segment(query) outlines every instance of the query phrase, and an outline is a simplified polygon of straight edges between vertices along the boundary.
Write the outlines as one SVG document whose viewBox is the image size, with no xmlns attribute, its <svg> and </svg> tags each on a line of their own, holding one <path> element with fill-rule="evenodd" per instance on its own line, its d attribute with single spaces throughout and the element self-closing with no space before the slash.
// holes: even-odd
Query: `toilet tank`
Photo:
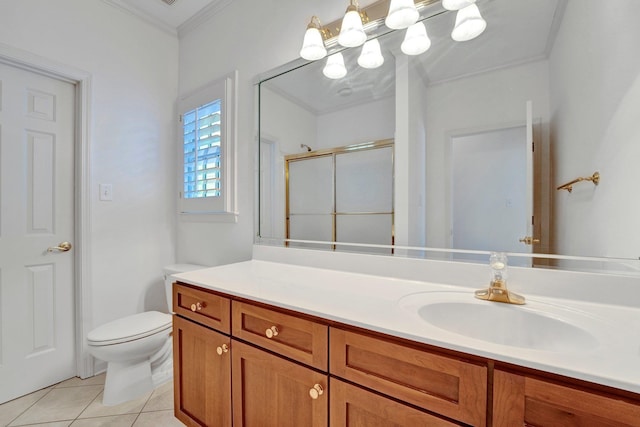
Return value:
<svg viewBox="0 0 640 427">
<path fill-rule="evenodd" d="M 173 279 L 172 275 L 191 271 L 200 269 L 207 268 L 206 266 L 193 264 L 173 264 L 163 268 L 163 273 L 165 284 L 165 291 L 168 309 L 171 314 L 172 310 L 172 285 L 175 280 Z"/>
</svg>

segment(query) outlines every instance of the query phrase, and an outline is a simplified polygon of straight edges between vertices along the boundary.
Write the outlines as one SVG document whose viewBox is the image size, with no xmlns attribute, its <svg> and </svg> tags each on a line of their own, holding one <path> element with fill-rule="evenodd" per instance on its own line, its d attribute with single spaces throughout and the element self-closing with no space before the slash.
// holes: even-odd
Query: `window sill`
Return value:
<svg viewBox="0 0 640 427">
<path fill-rule="evenodd" d="M 183 222 L 193 222 L 197 223 L 201 222 L 222 223 L 237 223 L 238 215 L 240 215 L 236 212 L 179 212 L 179 220 Z"/>
</svg>

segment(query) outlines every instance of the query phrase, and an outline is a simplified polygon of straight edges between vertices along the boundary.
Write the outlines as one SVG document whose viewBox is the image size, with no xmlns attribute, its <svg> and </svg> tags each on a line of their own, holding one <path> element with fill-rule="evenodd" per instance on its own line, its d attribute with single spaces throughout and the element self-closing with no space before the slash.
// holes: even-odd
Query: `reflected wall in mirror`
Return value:
<svg viewBox="0 0 640 427">
<path fill-rule="evenodd" d="M 321 150 L 387 139 L 394 139 L 394 212 L 395 244 L 399 246 L 547 254 L 626 259 L 625 268 L 637 269 L 640 246 L 640 205 L 636 186 L 640 179 L 640 122 L 636 117 L 640 107 L 640 56 L 635 45 L 640 38 L 640 28 L 633 19 L 640 14 L 640 2 L 633 0 L 477 0 L 477 4 L 488 26 L 482 36 L 467 42 L 453 42 L 450 34 L 456 12 L 444 11 L 438 3 L 430 8 L 424 21 L 433 45 L 419 56 L 407 56 L 399 51 L 404 32 L 389 32 L 378 37 L 385 61 L 382 67 L 371 70 L 357 66 L 358 48 L 343 50 L 348 75 L 332 81 L 323 75 L 324 60 L 309 63 L 296 61 L 290 71 L 265 79 L 259 83 L 260 175 L 260 238 L 286 239 L 285 157 L 306 151 L 301 144 Z M 578 177 L 588 177 L 597 171 L 602 176 L 598 185 L 586 181 L 575 184 L 571 193 L 556 188 Z M 565 266 L 562 257 L 535 263 Z M 528 134 L 533 140 L 533 153 L 526 151 Z M 531 105 L 528 119 L 527 101 Z"/>
</svg>

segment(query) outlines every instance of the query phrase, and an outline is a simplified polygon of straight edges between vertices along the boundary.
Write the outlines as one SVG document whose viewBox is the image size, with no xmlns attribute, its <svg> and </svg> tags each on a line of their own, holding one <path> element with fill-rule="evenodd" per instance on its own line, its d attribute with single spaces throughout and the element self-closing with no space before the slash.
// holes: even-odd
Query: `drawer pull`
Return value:
<svg viewBox="0 0 640 427">
<path fill-rule="evenodd" d="M 216 352 L 217 350 L 217 354 L 221 356 L 229 351 L 229 348 L 227 344 L 223 344 L 222 346 L 218 346 Z"/>
<path fill-rule="evenodd" d="M 323 388 L 320 384 L 316 384 L 309 390 L 309 394 L 311 398 L 315 400 L 319 398 L 324 392 Z"/>
<path fill-rule="evenodd" d="M 272 326 L 266 330 L 265 333 L 266 337 L 270 339 L 276 336 L 278 336 L 279 332 L 277 326 Z"/>
<path fill-rule="evenodd" d="M 190 307 L 193 312 L 200 311 L 205 307 L 206 307 L 206 304 L 203 302 L 198 302 L 190 305 L 192 306 Z"/>
</svg>

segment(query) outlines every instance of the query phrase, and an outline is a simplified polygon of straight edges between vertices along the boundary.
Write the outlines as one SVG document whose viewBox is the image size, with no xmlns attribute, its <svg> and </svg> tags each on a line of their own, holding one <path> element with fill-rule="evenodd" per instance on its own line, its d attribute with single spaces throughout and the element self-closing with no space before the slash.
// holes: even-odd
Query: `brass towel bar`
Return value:
<svg viewBox="0 0 640 427">
<path fill-rule="evenodd" d="M 573 185 L 579 182 L 586 181 L 590 181 L 594 183 L 594 185 L 598 185 L 600 178 L 599 172 L 594 172 L 593 176 L 587 177 L 580 177 L 569 182 L 558 187 L 557 190 L 567 190 L 571 194 L 572 190 Z"/>
</svg>

